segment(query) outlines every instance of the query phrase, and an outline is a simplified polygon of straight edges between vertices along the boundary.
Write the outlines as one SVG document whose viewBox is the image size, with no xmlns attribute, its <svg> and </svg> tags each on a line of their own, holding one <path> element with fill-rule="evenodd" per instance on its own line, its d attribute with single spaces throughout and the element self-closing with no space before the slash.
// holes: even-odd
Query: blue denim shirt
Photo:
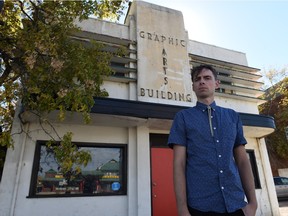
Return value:
<svg viewBox="0 0 288 216">
<path fill-rule="evenodd" d="M 168 144 L 171 148 L 174 145 L 181 145 L 186 147 L 187 154 L 186 161 L 187 201 L 189 206 L 201 211 L 212 211 L 221 213 L 228 212 L 232 212 L 242 208 L 246 205 L 245 198 L 239 174 L 233 155 L 233 149 L 238 145 L 245 145 L 247 142 L 243 135 L 242 123 L 238 114 L 233 110 L 216 106 L 215 102 L 210 105 L 212 108 L 212 123 L 213 137 L 211 132 L 209 122 L 207 110 L 207 105 L 197 102 L 195 107 L 182 110 L 176 114 L 171 129 L 168 141 Z"/>
</svg>

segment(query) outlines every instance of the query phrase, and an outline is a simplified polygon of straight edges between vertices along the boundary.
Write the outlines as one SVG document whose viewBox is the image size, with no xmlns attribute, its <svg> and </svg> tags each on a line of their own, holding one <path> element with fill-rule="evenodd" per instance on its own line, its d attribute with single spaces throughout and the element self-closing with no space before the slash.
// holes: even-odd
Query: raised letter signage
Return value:
<svg viewBox="0 0 288 216">
<path fill-rule="evenodd" d="M 162 103 L 187 105 L 191 106 L 191 102 L 193 102 L 192 86 L 189 61 L 187 49 L 188 35 L 184 27 L 184 23 L 182 13 L 178 11 L 139 1 L 136 2 L 137 12 L 136 16 L 137 28 L 137 54 L 138 58 L 137 65 L 138 69 L 137 73 L 138 91 L 138 100 L 142 101 Z"/>
</svg>

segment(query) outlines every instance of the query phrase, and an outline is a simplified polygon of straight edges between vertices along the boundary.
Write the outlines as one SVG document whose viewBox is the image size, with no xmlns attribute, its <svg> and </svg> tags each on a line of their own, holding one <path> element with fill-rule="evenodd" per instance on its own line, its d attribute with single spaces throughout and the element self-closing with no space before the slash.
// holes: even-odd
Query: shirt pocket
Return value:
<svg viewBox="0 0 288 216">
<path fill-rule="evenodd" d="M 224 143 L 228 142 L 226 143 L 231 143 L 231 141 L 234 146 L 234 144 L 236 139 L 237 131 L 237 124 L 232 122 L 229 122 L 223 125 L 222 126 L 222 135 L 223 141 Z"/>
</svg>

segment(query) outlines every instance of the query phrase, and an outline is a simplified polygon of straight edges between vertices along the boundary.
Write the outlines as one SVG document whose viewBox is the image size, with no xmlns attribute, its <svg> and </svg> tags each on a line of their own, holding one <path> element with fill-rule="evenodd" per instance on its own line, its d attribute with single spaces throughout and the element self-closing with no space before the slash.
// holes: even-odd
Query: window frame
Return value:
<svg viewBox="0 0 288 216">
<path fill-rule="evenodd" d="M 45 195 L 41 194 L 37 194 L 35 190 L 37 186 L 38 171 L 39 171 L 41 152 L 41 146 L 45 146 L 45 144 L 49 141 L 39 140 L 37 142 L 36 140 L 36 145 L 34 155 L 32 170 L 30 183 L 29 194 L 26 198 L 49 198 L 72 197 L 76 197 L 99 196 L 112 196 L 127 195 L 127 164 L 128 160 L 127 153 L 127 144 L 102 143 L 98 143 L 78 142 L 72 142 L 75 144 L 80 147 L 109 148 L 117 148 L 121 149 L 122 155 L 121 167 L 120 171 L 122 174 L 123 190 L 120 191 L 122 192 L 112 194 L 110 193 L 95 193 L 67 194 L 49 194 Z"/>
<path fill-rule="evenodd" d="M 255 155 L 255 151 L 251 149 L 246 149 L 246 151 L 248 158 L 250 162 L 251 167 L 254 179 L 255 189 L 262 189 L 260 181 L 259 174 L 258 170 L 257 163 Z"/>
</svg>

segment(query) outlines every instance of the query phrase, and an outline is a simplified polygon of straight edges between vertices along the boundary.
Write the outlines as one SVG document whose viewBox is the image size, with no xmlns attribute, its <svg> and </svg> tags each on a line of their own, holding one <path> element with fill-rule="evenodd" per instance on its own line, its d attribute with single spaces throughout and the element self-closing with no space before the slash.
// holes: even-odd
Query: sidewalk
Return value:
<svg viewBox="0 0 288 216">
<path fill-rule="evenodd" d="M 281 207 L 279 208 L 280 214 L 280 216 L 288 216 L 288 207 L 284 206 L 286 207 Z"/>
</svg>

